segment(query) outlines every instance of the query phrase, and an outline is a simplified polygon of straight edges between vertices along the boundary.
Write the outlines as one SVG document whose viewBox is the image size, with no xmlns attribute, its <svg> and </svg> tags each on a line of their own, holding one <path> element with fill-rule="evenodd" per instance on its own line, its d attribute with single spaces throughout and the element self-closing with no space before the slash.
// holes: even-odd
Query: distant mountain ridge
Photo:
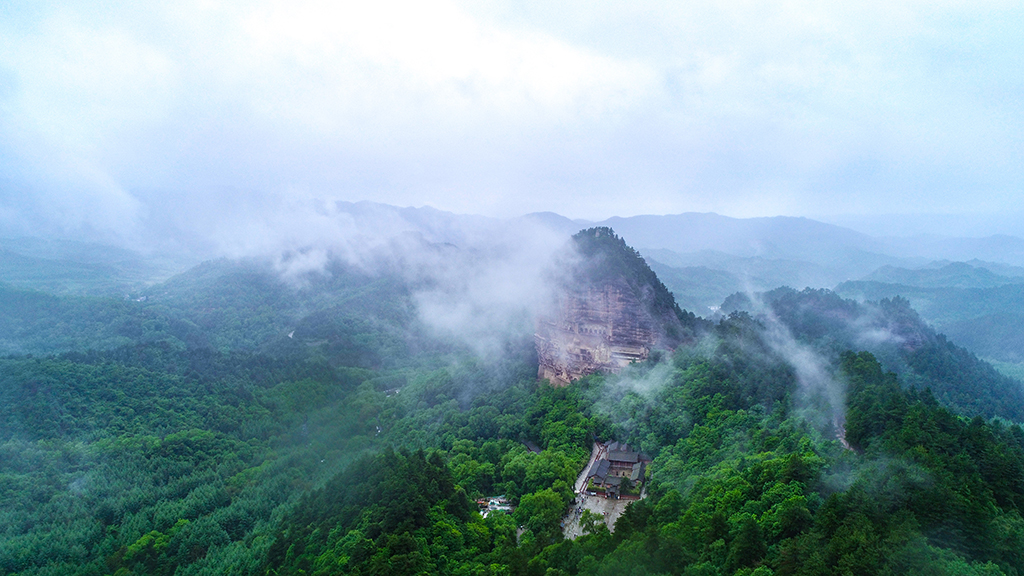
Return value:
<svg viewBox="0 0 1024 576">
<path fill-rule="evenodd" d="M 923 318 L 937 329 L 981 356 L 1007 362 L 1024 362 L 1024 290 L 1024 283 L 1009 283 L 985 288 L 925 287 L 868 281 L 841 282 L 834 291 L 841 296 L 862 301 L 877 301 L 887 298 L 901 297 L 907 299 Z"/>
<path fill-rule="evenodd" d="M 616 216 L 596 221 L 570 218 L 551 212 L 540 212 L 505 218 L 455 213 L 426 206 L 402 207 L 368 201 L 331 201 L 316 209 L 321 216 L 342 217 L 341 228 L 379 235 L 419 231 L 429 242 L 447 242 L 459 245 L 476 242 L 509 226 L 536 226 L 568 237 L 582 229 L 596 226 L 612 228 L 630 244 L 642 252 L 655 249 L 684 254 L 714 250 L 736 257 L 804 261 L 837 269 L 857 268 L 864 271 L 842 279 L 856 279 L 883 265 L 911 267 L 924 265 L 935 260 L 966 261 L 977 259 L 1005 265 L 1024 266 L 1024 239 L 1005 235 L 971 238 L 928 236 L 901 238 L 872 236 L 848 228 L 803 217 L 785 216 L 738 218 L 712 213 L 688 212 L 664 215 Z M 49 242 L 46 255 L 17 250 L 20 254 L 57 260 L 58 251 L 71 260 L 80 261 L 97 256 L 107 263 L 118 249 L 117 259 L 124 261 L 138 256 L 129 246 L 97 252 L 90 244 L 65 242 L 66 246 L 56 246 L 53 240 Z M 198 254 L 204 260 L 222 254 Z"/>
<path fill-rule="evenodd" d="M 948 238 L 926 237 L 904 238 L 873 237 L 847 228 L 806 218 L 785 216 L 750 218 L 735 218 L 712 213 L 691 213 L 614 217 L 598 221 L 573 219 L 551 212 L 540 212 L 507 219 L 455 214 L 427 207 L 402 208 L 369 202 L 349 203 L 339 202 L 336 208 L 358 220 L 375 219 L 374 229 L 398 229 L 421 232 L 429 242 L 448 242 L 464 247 L 490 235 L 499 234 L 505 226 L 532 226 L 567 238 L 582 229 L 592 227 L 609 227 L 649 259 L 672 268 L 702 267 L 732 274 L 739 285 L 753 285 L 755 289 L 767 289 L 786 284 L 796 287 L 833 287 L 840 282 L 861 279 L 882 267 L 917 269 L 936 261 L 984 260 L 994 274 L 1005 274 L 998 267 L 1012 269 L 1024 266 L 1024 240 L 1008 236 L 994 236 L 986 238 Z"/>
<path fill-rule="evenodd" d="M 1015 278 L 999 275 L 985 268 L 973 266 L 964 262 L 953 262 L 938 268 L 907 269 L 890 266 L 883 266 L 861 279 L 862 281 L 877 282 L 927 288 L 931 287 L 986 288 L 1016 283 L 1024 283 L 1024 278 Z"/>
<path fill-rule="evenodd" d="M 540 223 L 554 229 L 567 232 L 574 227 L 606 226 L 615 229 L 627 242 L 640 250 L 663 249 L 683 254 L 710 250 L 746 258 L 789 259 L 817 262 L 836 260 L 836 250 L 845 255 L 867 260 L 875 258 L 889 260 L 892 265 L 899 263 L 923 266 L 934 260 L 966 261 L 978 259 L 1011 266 L 1024 266 L 1024 239 L 1000 234 L 984 237 L 941 237 L 937 236 L 893 237 L 876 237 L 847 228 L 802 217 L 779 216 L 771 217 L 737 218 L 711 213 L 690 213 L 612 217 L 601 221 L 575 220 L 549 212 L 527 214 L 519 219 Z"/>
<path fill-rule="evenodd" d="M 365 257 L 368 250 L 388 250 L 392 243 L 458 247 L 469 258 L 513 249 L 528 261 L 530 248 L 516 243 L 525 236 L 542 239 L 536 245 L 557 246 L 585 227 L 610 227 L 645 258 L 683 308 L 702 316 L 712 316 L 726 297 L 735 292 L 764 291 L 783 286 L 837 289 L 847 297 L 870 298 L 899 295 L 908 298 L 929 322 L 977 340 L 985 325 L 1008 327 L 997 315 L 1017 312 L 992 302 L 1013 303 L 1016 297 L 995 296 L 1001 292 L 978 293 L 986 303 L 977 315 L 940 317 L 932 301 L 947 303 L 970 295 L 962 292 L 939 297 L 937 290 L 994 289 L 1024 281 L 1024 239 L 1003 235 L 980 238 L 945 238 L 925 235 L 911 238 L 877 237 L 807 218 L 791 217 L 734 218 L 712 213 L 692 213 L 615 217 L 596 222 L 570 218 L 547 211 L 506 218 L 459 214 L 429 207 L 401 207 L 378 203 L 341 201 L 324 204 L 319 213 L 337 224 L 314 246 L 268 244 L 260 254 L 232 254 L 236 257 L 282 259 L 282 254 L 265 252 L 287 250 L 299 256 L 331 254 Z M 0 241 L 0 281 L 16 287 L 60 294 L 124 294 L 141 290 L 188 268 L 174 263 L 216 258 L 219 254 L 162 255 L 163 260 L 126 249 L 56 241 Z M 979 317 L 982 323 L 970 328 L 963 323 Z M 417 265 L 417 261 L 399 262 L 395 266 Z M 1002 357 L 1024 357 L 1022 351 Z M 949 310 L 965 309 L 962 303 Z"/>
<path fill-rule="evenodd" d="M 908 257 L 923 256 L 930 259 L 943 259 L 955 261 L 968 261 L 976 259 L 1020 266 L 1024 265 L 1024 238 L 1002 234 L 995 234 L 983 237 L 964 237 L 918 236 L 903 238 L 883 237 L 879 239 L 887 246 L 890 253 L 900 257 Z"/>
</svg>

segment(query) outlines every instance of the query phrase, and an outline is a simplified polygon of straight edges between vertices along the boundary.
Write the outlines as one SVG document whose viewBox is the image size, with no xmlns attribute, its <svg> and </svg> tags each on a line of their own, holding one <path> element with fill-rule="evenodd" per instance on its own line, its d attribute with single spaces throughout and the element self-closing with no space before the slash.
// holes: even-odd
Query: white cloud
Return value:
<svg viewBox="0 0 1024 576">
<path fill-rule="evenodd" d="M 577 216 L 712 210 L 739 215 L 903 211 L 923 205 L 948 212 L 970 200 L 996 211 L 1013 200 L 1024 179 L 1017 157 L 1022 137 L 1020 91 L 1024 9 L 1013 3 L 726 1 L 606 3 L 598 2 L 229 2 L 185 0 L 172 3 L 11 3 L 0 21 L 0 119 L 6 170 L 17 180 L 50 182 L 50 170 L 66 172 L 85 198 L 116 199 L 141 187 L 187 190 L 226 186 L 283 193 L 296 191 L 495 214 L 550 209 Z"/>
<path fill-rule="evenodd" d="M 488 129 L 503 133 L 524 120 L 592 117 L 641 102 L 655 83 L 656 73 L 643 63 L 596 55 L 540 33 L 515 35 L 494 26 L 480 23 L 449 3 L 396 2 L 271 3 L 245 17 L 242 44 L 248 50 L 240 59 L 253 78 L 267 78 L 252 95 L 252 105 L 260 115 L 301 123 L 319 133 L 344 137 L 346 130 L 355 130 L 371 144 L 387 147 L 406 137 L 401 133 L 427 133 L 443 141 Z"/>
</svg>

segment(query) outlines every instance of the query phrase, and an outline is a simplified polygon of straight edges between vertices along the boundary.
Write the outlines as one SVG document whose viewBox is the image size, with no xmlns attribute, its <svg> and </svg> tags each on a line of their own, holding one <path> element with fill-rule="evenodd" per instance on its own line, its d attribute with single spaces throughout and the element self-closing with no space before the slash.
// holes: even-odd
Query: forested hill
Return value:
<svg viewBox="0 0 1024 576">
<path fill-rule="evenodd" d="M 980 264 L 976 266 L 963 262 L 953 262 L 941 266 L 918 269 L 909 269 L 885 266 L 864 277 L 859 281 L 896 284 L 926 288 L 950 287 L 955 288 L 987 288 L 1022 282 L 1023 278 L 998 274 Z M 1014 267 L 1005 266 L 1012 271 Z"/>
<path fill-rule="evenodd" d="M 841 283 L 835 290 L 845 297 L 873 301 L 900 296 L 909 300 L 915 309 L 930 322 L 957 342 L 988 358 L 1009 362 L 1020 362 L 1024 359 L 1024 315 L 1020 312 L 1024 307 L 1024 284 L 1015 283 L 989 287 L 925 287 L 891 283 L 859 281 Z"/>
<path fill-rule="evenodd" d="M 597 283 L 623 280 L 632 291 L 639 297 L 647 296 L 653 313 L 660 315 L 676 312 L 679 310 L 671 293 L 647 264 L 639 253 L 631 247 L 610 228 L 601 227 L 582 230 L 572 237 L 574 247 L 581 258 L 578 274 L 588 282 Z"/>
<path fill-rule="evenodd" d="M 481 354 L 460 338 L 425 329 L 409 277 L 391 273 L 365 274 L 336 262 L 298 283 L 259 263 L 214 261 L 131 299 L 74 299 L 9 288 L 0 313 L 18 347 L 0 360 L 0 574 L 43 576 L 402 574 L 570 575 L 667 574 L 726 576 L 897 574 L 1021 576 L 1024 554 L 1024 437 L 1004 380 L 989 378 L 985 365 L 927 329 L 902 299 L 867 307 L 822 291 L 781 290 L 763 296 L 767 304 L 702 325 L 698 339 L 612 375 L 593 374 L 558 389 L 536 379 L 537 359 L 530 338 L 505 337 L 499 353 Z M 596 441 L 625 441 L 651 456 L 645 499 L 635 502 L 610 526 L 601 515 L 581 514 L 582 536 L 567 540 L 560 523 L 573 506 L 573 486 Z M 818 364 L 823 382 L 844 387 L 835 406 L 845 421 L 847 448 L 802 383 L 799 359 Z M 482 518 L 473 499 L 505 495 L 516 510 Z M 768 311 L 790 330 L 802 356 L 784 345 Z M 615 240 L 626 264 L 640 255 Z M 956 393 L 962 382 L 973 382 L 972 399 Z"/>
<path fill-rule="evenodd" d="M 621 284 L 641 302 L 650 316 L 659 326 L 660 331 L 667 334 L 672 345 L 683 339 L 692 339 L 709 326 L 693 313 L 680 308 L 673 295 L 637 251 L 629 245 L 610 228 L 597 227 L 583 230 L 572 236 L 572 244 L 579 259 L 576 263 L 567 281 L 587 285 Z"/>
<path fill-rule="evenodd" d="M 163 283 L 123 298 L 57 295 L 0 285 L 0 354 L 50 354 L 70 351 L 105 350 L 137 344 L 163 342 L 182 349 L 242 350 L 286 354 L 300 347 L 314 347 L 348 365 L 377 365 L 386 361 L 400 360 L 410 339 L 417 339 L 416 319 L 405 283 L 391 276 L 361 272 L 338 263 L 302 283 L 287 282 L 268 262 L 219 260 L 206 262 Z"/>
<path fill-rule="evenodd" d="M 991 365 L 949 340 L 925 323 L 906 299 L 898 297 L 882 299 L 876 303 L 861 303 L 843 298 L 828 290 L 780 288 L 751 297 L 743 294 L 733 295 L 723 305 L 723 311 L 749 310 L 767 322 L 766 313 L 784 324 L 797 339 L 813 345 L 824 355 L 834 357 L 847 350 L 870 350 L 881 360 L 887 369 L 895 371 L 905 385 L 915 388 L 929 388 L 940 402 L 958 412 L 967 415 L 1000 416 L 1017 422 L 1024 421 L 1024 385 L 997 372 Z"/>
<path fill-rule="evenodd" d="M 868 353 L 844 355 L 838 368 L 849 382 L 848 437 L 858 454 L 819 433 L 795 412 L 792 371 L 760 345 L 757 326 L 741 316 L 723 321 L 713 330 L 720 352 L 707 358 L 680 350 L 671 363 L 640 366 L 619 376 L 591 376 L 560 390 L 535 382 L 528 362 L 493 371 L 468 363 L 443 369 L 362 370 L 333 368 L 321 361 L 276 360 L 253 354 L 187 353 L 156 344 L 105 353 L 2 361 L 4 442 L 0 473 L 6 522 L 0 535 L 0 569 L 17 574 L 323 574 L 518 573 L 614 574 L 641 567 L 646 573 L 745 574 L 832 574 L 854 565 L 862 573 L 1019 574 L 1024 523 L 1017 510 L 1024 502 L 1024 436 L 1019 427 L 956 418 L 927 395 L 902 390 Z M 565 541 L 558 526 L 591 437 L 629 440 L 654 457 L 649 498 L 632 505 L 610 533 L 599 518 L 588 517 L 585 536 Z M 502 493 L 519 505 L 513 516 L 479 517 L 466 499 Z M 465 404 L 454 399 L 478 386 L 481 378 L 498 378 L 504 385 Z M 538 455 L 523 447 L 523 439 L 542 447 Z"/>
</svg>

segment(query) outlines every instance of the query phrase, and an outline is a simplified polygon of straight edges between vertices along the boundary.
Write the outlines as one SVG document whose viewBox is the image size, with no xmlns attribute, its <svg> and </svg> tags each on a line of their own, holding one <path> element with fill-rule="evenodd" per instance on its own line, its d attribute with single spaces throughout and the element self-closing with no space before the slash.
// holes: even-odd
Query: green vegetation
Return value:
<svg viewBox="0 0 1024 576">
<path fill-rule="evenodd" d="M 819 355 L 831 381 L 845 386 L 844 421 L 807 417 L 815 408 L 791 359 L 757 311 L 734 313 L 716 323 L 693 320 L 693 342 L 612 375 L 591 375 L 560 389 L 536 380 L 536 357 L 530 337 L 510 337 L 503 356 L 481 360 L 459 344 L 419 334 L 407 287 L 393 278 L 365 276 L 340 267 L 298 286 L 286 284 L 258 265 L 214 262 L 151 290 L 146 301 L 81 299 L 6 288 L 17 300 L 5 300 L 0 320 L 14 326 L 8 351 L 37 351 L 0 357 L 0 573 L 24 575 L 360 574 L 549 575 L 687 574 L 694 575 L 968 574 L 1020 576 L 1024 560 L 1024 435 L 1011 381 L 925 326 L 905 300 L 895 298 L 869 308 L 825 291 L 776 290 L 763 300 L 799 344 Z M 596 439 L 625 441 L 653 457 L 646 497 L 630 505 L 611 531 L 597 514 L 581 513 L 584 536 L 566 541 L 559 524 L 575 498 L 571 489 Z M 473 499 L 504 494 L 516 510 L 480 517 Z M 649 280 L 628 251 L 618 250 L 638 287 Z M 860 336 L 881 326 L 899 339 L 869 341 Z"/>
<path fill-rule="evenodd" d="M 703 315 L 708 315 L 721 304 L 725 297 L 745 289 L 744 283 L 737 277 L 727 272 L 702 266 L 673 267 L 651 260 L 650 265 L 663 281 L 681 307 Z"/>
<path fill-rule="evenodd" d="M 582 230 L 573 236 L 573 241 L 579 255 L 583 257 L 582 272 L 590 282 L 598 283 L 611 282 L 623 280 L 640 296 L 645 289 L 655 292 L 652 301 L 653 310 L 662 311 L 677 309 L 672 295 L 636 250 L 626 244 L 624 240 L 616 235 L 611 228 L 599 227 Z"/>
<path fill-rule="evenodd" d="M 905 298 L 897 297 L 873 303 L 861 303 L 843 298 L 831 291 L 808 289 L 798 292 L 790 288 L 780 288 L 758 296 L 761 301 L 756 305 L 743 295 L 731 296 L 722 307 L 727 310 L 764 308 L 769 310 L 799 339 L 814 345 L 825 357 L 836 357 L 845 350 L 865 349 L 874 353 L 892 370 L 900 374 L 906 385 L 917 388 L 929 388 L 941 403 L 964 415 L 1000 416 L 1017 422 L 1024 422 L 1024 388 L 1019 381 L 1005 376 L 967 350 L 954 344 L 925 323 Z"/>
<path fill-rule="evenodd" d="M 647 307 L 649 314 L 663 324 L 668 337 L 673 341 L 692 340 L 696 333 L 706 327 L 695 314 L 681 309 L 673 296 L 639 253 L 607 227 L 596 227 L 580 231 L 572 237 L 574 247 L 582 260 L 575 268 L 571 281 L 577 283 L 583 280 L 593 285 L 617 284 L 622 285 Z"/>
<path fill-rule="evenodd" d="M 103 245 L 63 240 L 46 240 L 38 238 L 1 238 L 0 243 L 0 277 L 5 283 L 24 290 L 41 290 L 62 295 L 81 294 L 96 296 L 121 297 L 159 279 L 164 279 L 188 266 L 185 259 L 146 258 L 135 252 Z"/>
<path fill-rule="evenodd" d="M 399 359 L 408 355 L 403 347 L 407 338 L 417 339 L 417 326 L 405 284 L 389 276 L 374 277 L 338 267 L 300 284 L 288 284 L 267 263 L 218 261 L 205 262 L 184 274 L 127 298 L 60 296 L 0 285 L 0 354 L 49 354 L 69 351 L 106 350 L 132 344 L 165 342 L 181 349 L 209 348 L 222 351 L 260 350 L 281 354 L 283 349 L 315 348 L 328 357 L 338 354 L 348 357 L 346 363 L 379 364 L 389 357 Z"/>
<path fill-rule="evenodd" d="M 1024 361 L 1024 316 L 1020 312 L 1024 304 L 1024 284 L 1020 277 L 1005 279 L 1007 283 L 986 287 L 929 286 L 925 287 L 873 281 L 846 282 L 836 286 L 836 292 L 846 297 L 872 301 L 897 297 L 905 298 L 926 320 L 955 341 L 982 356 L 1013 363 Z"/>
</svg>

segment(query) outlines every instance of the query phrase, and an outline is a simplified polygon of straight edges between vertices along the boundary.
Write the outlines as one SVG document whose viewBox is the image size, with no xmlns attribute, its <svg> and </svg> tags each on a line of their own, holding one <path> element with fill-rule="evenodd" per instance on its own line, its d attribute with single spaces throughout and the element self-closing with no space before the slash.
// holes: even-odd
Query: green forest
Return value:
<svg viewBox="0 0 1024 576">
<path fill-rule="evenodd" d="M 655 287 L 659 305 L 685 319 L 694 337 L 615 374 L 592 374 L 560 388 L 538 379 L 533 334 L 509 333 L 500 354 L 483 358 L 464 342 L 428 331 L 415 314 L 414 286 L 393 273 L 366 273 L 340 264 L 295 286 L 261 262 L 213 261 L 125 298 L 50 293 L 0 284 L 0 550 L 0 573 L 15 575 L 482 575 L 987 575 L 1024 575 L 1024 393 L 1020 385 L 935 331 L 900 297 L 859 304 L 826 290 L 782 290 L 730 299 L 717 319 L 703 319 L 681 311 L 638 254 L 611 234 L 610 246 L 586 246 L 588 256 L 616 249 L 630 256 L 620 274 Z M 582 536 L 566 539 L 561 523 L 575 505 L 574 483 L 590 457 L 592 444 L 625 441 L 650 455 L 644 499 L 633 502 L 610 528 L 599 516 L 584 513 Z M 819 360 L 823 380 L 842 390 L 837 397 L 808 386 L 792 349 Z M 505 495 L 515 511 L 483 516 L 475 499 Z"/>
</svg>

